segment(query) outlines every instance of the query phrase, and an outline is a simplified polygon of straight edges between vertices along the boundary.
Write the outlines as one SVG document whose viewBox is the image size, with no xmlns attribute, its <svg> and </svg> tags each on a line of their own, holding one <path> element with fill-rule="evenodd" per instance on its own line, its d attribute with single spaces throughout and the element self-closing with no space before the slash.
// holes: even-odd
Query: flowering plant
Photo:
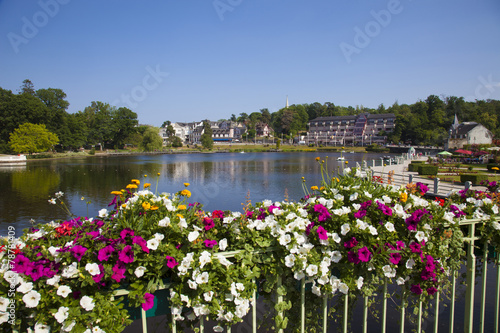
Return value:
<svg viewBox="0 0 500 333">
<path fill-rule="evenodd" d="M 77 332 L 120 332 L 131 322 L 124 303 L 147 310 L 153 307 L 156 289 L 169 285 L 171 318 L 190 324 L 204 315 L 217 322 L 216 331 L 222 331 L 224 326 L 241 321 L 249 311 L 251 298 L 258 285 L 260 294 L 271 299 L 276 291 L 284 298 L 274 309 L 287 315 L 275 317 L 275 328 L 296 328 L 295 313 L 290 301 L 297 298 L 301 283 L 307 284 L 308 327 L 317 326 L 316 307 L 324 296 L 340 295 L 352 298 L 374 295 L 385 281 L 394 282 L 403 288 L 405 299 L 431 300 L 439 290 L 445 291 L 449 284 L 448 275 L 460 267 L 463 235 L 458 222 L 465 216 L 483 216 L 498 212 L 497 201 L 487 197 L 479 199 L 468 193 L 460 193 L 463 203 L 456 204 L 451 200 L 428 200 L 422 197 L 428 189 L 424 184 L 418 183 L 402 187 L 380 184 L 363 175 L 359 169 L 346 167 L 335 177 L 327 171 L 326 163 L 318 158 L 323 178 L 322 184 L 306 189 L 306 197 L 300 202 L 274 202 L 270 200 L 247 205 L 243 213 L 223 211 L 204 212 L 200 204 L 187 202 L 191 194 L 186 183 L 184 189 L 172 195 L 152 193 L 147 183 L 139 191 L 140 181 L 135 179 L 124 190 L 112 192 L 114 198 L 109 209 L 102 209 L 95 218 L 76 217 L 31 228 L 18 239 L 9 242 L 12 251 L 0 253 L 2 264 L 0 272 L 0 326 L 4 331 L 13 325 L 23 330 Z M 12 323 L 6 309 L 12 301 L 16 307 L 16 316 Z M 500 224 L 490 223 L 494 237 L 499 237 Z M 128 296 L 118 296 L 114 291 L 121 288 L 129 290 Z M 63 196 L 59 192 L 53 202 Z M 280 279 L 283 285 L 277 289 Z"/>
</svg>

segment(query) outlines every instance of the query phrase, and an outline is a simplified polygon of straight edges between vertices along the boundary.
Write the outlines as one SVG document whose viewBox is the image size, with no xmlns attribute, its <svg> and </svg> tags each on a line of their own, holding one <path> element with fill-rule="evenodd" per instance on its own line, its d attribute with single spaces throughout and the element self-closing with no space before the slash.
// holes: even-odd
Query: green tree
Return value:
<svg viewBox="0 0 500 333">
<path fill-rule="evenodd" d="M 112 130 L 113 134 L 112 135 L 113 145 L 122 148 L 126 142 L 126 138 L 136 131 L 136 126 L 138 125 L 137 114 L 129 109 L 124 107 L 119 107 L 121 108 L 111 110 L 112 125 L 113 124 Z"/>
<path fill-rule="evenodd" d="M 203 148 L 211 150 L 213 147 L 213 140 L 212 136 L 213 132 L 210 126 L 209 122 L 205 121 L 203 123 L 203 127 L 204 129 L 200 139 Z"/>
<path fill-rule="evenodd" d="M 159 129 L 155 127 L 148 127 L 145 131 L 143 135 L 143 140 L 141 144 L 141 148 L 145 151 L 150 152 L 154 151 L 161 150 L 163 146 L 163 141 L 159 134 Z"/>
<path fill-rule="evenodd" d="M 28 94 L 34 96 L 35 94 L 34 86 L 32 82 L 28 79 L 24 79 L 26 80 L 23 80 L 23 84 L 21 86 L 20 94 Z"/>
<path fill-rule="evenodd" d="M 59 142 L 57 135 L 47 130 L 45 124 L 38 124 L 26 123 L 19 126 L 14 132 L 10 134 L 10 139 L 9 144 L 14 152 L 21 153 L 28 153 L 31 155 L 32 153 L 43 152 L 48 150 Z"/>
<path fill-rule="evenodd" d="M 169 137 L 168 141 L 171 143 L 172 147 L 181 147 L 183 146 L 182 139 L 177 136 L 172 136 L 170 137 Z"/>
</svg>

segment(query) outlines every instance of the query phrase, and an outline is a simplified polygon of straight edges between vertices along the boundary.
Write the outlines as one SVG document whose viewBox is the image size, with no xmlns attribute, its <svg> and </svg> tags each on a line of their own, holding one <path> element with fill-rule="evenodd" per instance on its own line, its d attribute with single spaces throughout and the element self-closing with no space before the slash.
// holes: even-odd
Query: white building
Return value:
<svg viewBox="0 0 500 333">
<path fill-rule="evenodd" d="M 487 128 L 480 124 L 475 122 L 465 122 L 459 124 L 457 119 L 455 116 L 455 120 L 450 130 L 448 139 L 445 145 L 445 149 L 459 149 L 464 148 L 465 145 L 486 144 L 492 144 L 493 135 Z"/>
</svg>

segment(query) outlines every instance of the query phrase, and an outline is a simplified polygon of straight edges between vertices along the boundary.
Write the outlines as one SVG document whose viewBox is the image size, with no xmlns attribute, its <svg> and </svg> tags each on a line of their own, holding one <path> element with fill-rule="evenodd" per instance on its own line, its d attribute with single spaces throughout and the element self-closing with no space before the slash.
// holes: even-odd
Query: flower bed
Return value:
<svg viewBox="0 0 500 333">
<path fill-rule="evenodd" d="M 269 200 L 246 206 L 243 213 L 224 211 L 204 212 L 200 204 L 187 202 L 190 194 L 188 187 L 174 194 L 156 194 L 149 190 L 151 184 L 144 184 L 140 191 L 140 180 L 133 180 L 125 190 L 114 191 L 110 210 L 103 208 L 95 218 L 73 217 L 65 221 L 54 222 L 26 230 L 19 239 L 8 239 L 8 246 L 2 248 L 2 267 L 0 271 L 0 327 L 3 333 L 15 328 L 24 333 L 30 328 L 37 332 L 121 332 L 131 321 L 123 303 L 148 310 L 153 306 L 155 292 L 165 279 L 170 280 L 169 299 L 171 318 L 189 325 L 196 323 L 202 315 L 218 322 L 215 331 L 223 331 L 224 327 L 240 321 L 249 311 L 251 298 L 257 287 L 252 278 L 259 282 L 259 294 L 271 299 L 276 290 L 278 276 L 282 277 L 283 285 L 279 292 L 285 299 L 274 308 L 285 313 L 285 317 L 275 317 L 275 328 L 296 329 L 294 310 L 290 301 L 298 296 L 297 280 L 305 279 L 310 287 L 306 302 L 313 304 L 323 302 L 319 296 L 348 295 L 354 299 L 360 295 L 374 295 L 386 278 L 410 290 L 404 296 L 410 300 L 413 295 L 427 303 L 440 290 L 445 291 L 448 286 L 448 274 L 461 266 L 463 236 L 458 221 L 466 215 L 486 218 L 498 213 L 497 194 L 460 193 L 452 200 L 426 200 L 422 196 L 428 189 L 419 183 L 402 187 L 388 186 L 362 178 L 359 170 L 346 168 L 338 178 L 328 174 L 325 162 L 320 161 L 324 181 L 310 190 L 304 187 L 307 195 L 301 202 L 274 202 Z M 500 224 L 491 221 L 481 229 L 495 246 L 500 242 Z M 311 304 L 307 327 L 318 324 L 315 308 Z M 131 292 L 126 296 L 115 295 L 114 290 L 125 287 Z M 51 203 L 61 202 L 63 194 L 58 192 Z M 9 316 L 9 305 L 15 304 L 14 316 Z"/>
</svg>

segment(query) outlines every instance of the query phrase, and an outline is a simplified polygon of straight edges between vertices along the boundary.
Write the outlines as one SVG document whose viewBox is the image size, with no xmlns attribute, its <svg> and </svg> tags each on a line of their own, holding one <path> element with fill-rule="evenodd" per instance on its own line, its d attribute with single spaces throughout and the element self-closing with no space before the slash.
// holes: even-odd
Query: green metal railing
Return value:
<svg viewBox="0 0 500 333">
<path fill-rule="evenodd" d="M 480 219 L 465 219 L 460 222 L 461 226 L 468 229 L 467 235 L 464 240 L 467 249 L 465 271 L 466 275 L 465 284 L 465 304 L 463 322 L 463 332 L 472 333 L 474 328 L 474 315 L 478 308 L 474 306 L 475 297 L 480 297 L 479 313 L 479 332 L 484 333 L 486 321 L 494 326 L 494 332 L 499 332 L 500 290 L 500 253 L 495 253 L 496 277 L 494 291 L 495 295 L 494 308 L 494 318 L 486 318 L 487 277 L 488 269 L 487 261 L 488 251 L 488 243 L 484 241 L 482 246 L 484 263 L 482 268 L 481 291 L 481 296 L 475 294 L 477 259 L 474 251 L 477 247 L 476 242 L 481 240 L 476 233 L 476 226 L 487 221 Z M 452 288 L 451 289 L 449 309 L 448 332 L 455 332 L 456 306 L 457 297 L 456 292 L 458 285 L 457 280 L 459 272 L 455 271 L 450 274 Z M 380 332 L 387 332 L 388 298 L 388 281 L 386 277 L 383 287 L 383 294 L 380 319 Z M 305 301 L 306 285 L 305 277 L 300 282 L 300 331 L 305 332 L 305 311 L 307 305 Z M 322 316 L 322 329 L 324 333 L 328 332 L 328 296 L 323 296 L 322 309 L 318 309 Z M 399 332 L 403 333 L 407 328 L 405 324 L 408 306 L 403 300 L 399 307 Z M 437 333 L 440 319 L 440 295 L 436 292 L 435 303 L 433 307 L 434 315 L 433 332 Z M 348 318 L 349 307 L 348 294 L 343 296 L 344 307 L 341 332 L 347 333 L 349 325 Z M 362 331 L 367 333 L 369 324 L 369 297 L 364 296 Z M 254 290 L 252 301 L 252 332 L 257 333 L 257 295 Z M 418 315 L 416 331 L 420 333 L 423 329 L 423 303 L 418 301 Z M 147 333 L 147 323 L 146 312 L 141 309 L 143 333 Z M 238 251 L 221 253 L 228 258 L 233 257 Z M 278 275 L 276 289 L 282 288 L 282 278 Z M 204 318 L 200 319 L 200 332 L 204 332 L 205 326 Z M 116 296 L 125 295 L 129 292 L 122 289 L 115 292 Z M 172 320 L 172 332 L 177 332 L 176 320 Z M 283 295 L 277 295 L 275 302 L 279 303 L 283 301 Z M 231 333 L 231 328 L 227 326 L 226 331 Z M 404 287 L 402 293 L 409 292 Z M 169 288 L 168 284 L 161 288 Z M 500 222 L 500 216 L 495 219 Z M 279 312 L 275 315 L 284 315 Z M 372 327 L 370 331 L 374 331 Z"/>
</svg>

